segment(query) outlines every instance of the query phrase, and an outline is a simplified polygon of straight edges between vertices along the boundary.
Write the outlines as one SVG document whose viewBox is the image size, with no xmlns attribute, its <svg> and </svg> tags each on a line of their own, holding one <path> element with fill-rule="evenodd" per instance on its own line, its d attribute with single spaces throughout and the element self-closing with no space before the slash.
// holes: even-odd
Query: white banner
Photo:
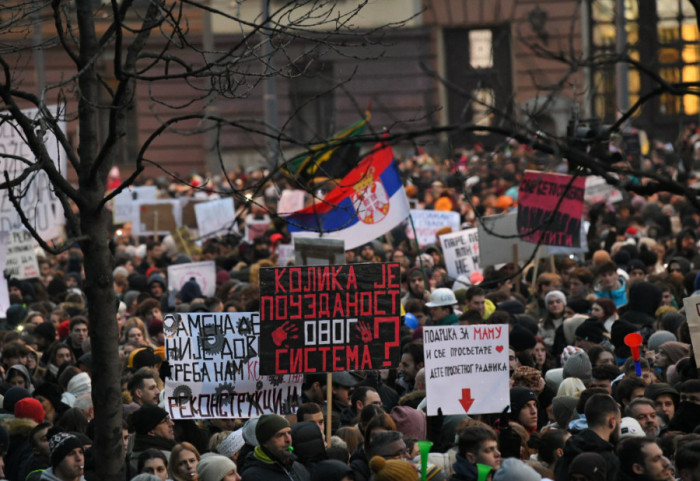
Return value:
<svg viewBox="0 0 700 481">
<path fill-rule="evenodd" d="M 256 417 L 265 414 L 274 413 L 282 415 L 295 413 L 300 401 L 303 374 L 263 376 L 259 374 L 259 346 L 260 322 L 259 313 L 203 313 L 167 314 L 164 319 L 165 346 L 166 356 L 171 368 L 171 377 L 165 382 L 165 407 L 172 419 L 243 418 Z"/>
<path fill-rule="evenodd" d="M 477 227 L 459 232 L 441 235 L 439 238 L 445 261 L 445 263 L 448 273 L 452 278 L 456 279 L 461 276 L 465 276 L 469 279 L 472 272 L 481 272 L 479 265 L 479 240 Z"/>
<path fill-rule="evenodd" d="M 139 221 L 138 202 L 148 201 L 148 202 L 157 200 L 157 186 L 141 186 L 128 188 L 124 190 L 113 199 L 113 222 L 117 224 L 129 222 L 133 225 Z"/>
<path fill-rule="evenodd" d="M 6 276 L 21 280 L 40 277 L 40 273 L 36 254 L 34 250 L 34 239 L 28 231 L 22 230 L 17 230 L 9 233 L 6 239 L 6 260 L 4 272 Z"/>
<path fill-rule="evenodd" d="M 42 171 L 30 173 L 13 191 L 20 202 L 21 207 L 29 222 L 44 239 L 52 239 L 60 235 L 62 226 L 66 224 L 62 206 L 54 193 L 54 189 L 46 173 Z M 37 160 L 26 143 L 23 136 L 11 121 L 0 124 L 0 172 L 7 172 L 10 180 L 15 179 L 27 170 L 28 164 L 17 159 L 2 157 L 2 153 L 23 158 L 32 164 Z M 0 231 L 10 231 L 23 228 L 20 217 L 10 200 L 8 191 L 4 188 L 0 193 Z M 44 145 L 56 168 L 64 177 L 66 170 L 66 155 L 52 131 L 46 131 L 44 138 Z M 28 109 L 21 112 L 31 118 L 39 118 L 38 109 Z M 59 127 L 65 135 L 65 122 L 58 122 Z M 53 112 L 56 107 L 48 107 Z M 1 183 L 6 180 L 2 176 Z"/>
<path fill-rule="evenodd" d="M 451 227 L 453 233 L 460 230 L 460 214 L 457 212 L 433 210 L 411 210 L 410 212 L 418 239 L 418 243 L 422 247 L 426 245 L 437 243 L 436 235 L 437 231 L 445 227 Z M 407 227 L 407 236 L 411 239 L 415 238 L 413 230 L 410 224 Z"/>
<path fill-rule="evenodd" d="M 691 341 L 695 358 L 696 364 L 700 366 L 700 295 L 684 298 L 683 301 L 687 321 L 690 333 Z"/>
<path fill-rule="evenodd" d="M 227 234 L 231 229 L 236 217 L 233 197 L 227 197 L 227 198 L 195 204 L 194 208 L 197 221 L 199 236 L 207 238 L 219 236 Z"/>
<path fill-rule="evenodd" d="M 216 270 L 215 261 L 202 261 L 190 263 L 177 264 L 169 265 L 167 269 L 168 285 L 168 289 L 180 290 L 184 284 L 192 278 L 197 282 L 204 296 L 214 296 L 216 289 Z"/>
<path fill-rule="evenodd" d="M 423 326 L 424 358 L 427 398 L 427 415 L 437 415 L 440 408 L 443 415 L 501 413 L 510 403 L 508 325 L 504 324 L 483 325 Z"/>
</svg>

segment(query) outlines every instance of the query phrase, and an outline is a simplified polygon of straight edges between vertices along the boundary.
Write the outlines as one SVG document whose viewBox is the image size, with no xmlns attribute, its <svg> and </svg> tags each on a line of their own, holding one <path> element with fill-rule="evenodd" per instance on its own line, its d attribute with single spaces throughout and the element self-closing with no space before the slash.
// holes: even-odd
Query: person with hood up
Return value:
<svg viewBox="0 0 700 481">
<path fill-rule="evenodd" d="M 594 394 L 585 404 L 584 412 L 588 424 L 588 428 L 571 437 L 566 443 L 563 455 L 557 463 L 555 469 L 555 481 L 569 481 L 569 467 L 577 455 L 586 452 L 594 452 L 599 454 L 605 459 L 607 466 L 606 481 L 616 481 L 619 474 L 620 464 L 615 452 L 615 446 L 620 434 L 621 413 L 619 407 L 613 398 L 606 394 Z"/>
<path fill-rule="evenodd" d="M 77 398 L 83 394 L 91 393 L 91 378 L 86 372 L 80 372 L 71 378 L 68 382 L 66 390 L 62 396 L 61 401 L 68 406 L 73 407 Z"/>
<path fill-rule="evenodd" d="M 299 461 L 311 472 L 312 468 L 320 461 L 328 459 L 323 439 L 323 435 L 318 425 L 312 422 L 300 422 L 292 426 L 291 430 L 292 440 L 292 445 Z"/>
<path fill-rule="evenodd" d="M 621 311 L 620 319 L 612 325 L 611 331 L 611 335 L 618 357 L 628 357 L 632 354 L 624 343 L 624 336 L 630 332 L 640 332 L 645 342 L 655 332 L 654 328 L 656 321 L 655 314 L 657 309 L 661 303 L 662 296 L 661 289 L 657 286 L 651 283 L 644 281 L 638 281 L 630 286 L 629 295 L 629 303 L 625 309 Z"/>
<path fill-rule="evenodd" d="M 35 390 L 32 379 L 27 368 L 22 364 L 15 364 L 9 368 L 5 377 L 5 382 L 12 386 L 19 386 L 27 389 L 31 395 Z"/>
</svg>

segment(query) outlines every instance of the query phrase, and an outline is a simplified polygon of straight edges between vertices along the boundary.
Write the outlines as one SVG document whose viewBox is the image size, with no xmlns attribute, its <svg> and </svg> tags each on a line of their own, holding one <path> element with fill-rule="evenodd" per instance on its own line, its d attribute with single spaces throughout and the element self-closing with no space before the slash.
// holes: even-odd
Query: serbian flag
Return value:
<svg viewBox="0 0 700 481">
<path fill-rule="evenodd" d="M 320 237 L 337 238 L 345 241 L 345 249 L 349 250 L 364 244 L 386 233 L 409 216 L 410 210 L 408 200 L 398 170 L 394 161 L 392 147 L 380 143 L 375 146 L 371 154 L 366 157 L 338 183 L 337 187 L 315 204 L 292 214 L 287 217 L 289 233 L 300 232 L 315 232 Z"/>
</svg>

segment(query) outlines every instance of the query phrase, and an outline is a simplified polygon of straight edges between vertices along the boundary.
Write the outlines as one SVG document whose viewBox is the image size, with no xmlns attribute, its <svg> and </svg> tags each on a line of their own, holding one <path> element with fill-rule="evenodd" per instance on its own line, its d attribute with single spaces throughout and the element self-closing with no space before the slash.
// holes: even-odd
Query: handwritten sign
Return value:
<svg viewBox="0 0 700 481">
<path fill-rule="evenodd" d="M 215 261 L 204 261 L 198 262 L 169 265 L 167 269 L 168 279 L 168 289 L 180 290 L 184 284 L 192 278 L 197 282 L 204 296 L 214 296 L 216 288 L 216 270 Z"/>
<path fill-rule="evenodd" d="M 684 298 L 683 301 L 684 306 L 692 343 L 696 364 L 700 366 L 700 295 Z"/>
<path fill-rule="evenodd" d="M 28 231 L 20 230 L 9 232 L 7 239 L 7 249 L 5 270 L 4 271 L 7 276 L 21 280 L 40 277 L 40 273 L 36 254 L 34 250 L 34 240 Z"/>
<path fill-rule="evenodd" d="M 469 277 L 472 272 L 480 272 L 479 261 L 479 253 L 478 228 L 471 228 L 463 231 L 441 235 L 439 238 L 445 260 L 445 264 L 449 275 L 456 279 L 462 276 Z"/>
<path fill-rule="evenodd" d="M 29 222 L 44 239 L 52 239 L 60 235 L 60 227 L 66 224 L 62 206 L 56 195 L 46 172 L 40 170 L 29 174 L 21 183 L 13 188 L 14 193 Z M 10 180 L 16 179 L 26 171 L 28 164 L 18 159 L 24 159 L 31 164 L 36 163 L 36 157 L 27 144 L 24 136 L 14 122 L 7 121 L 0 124 L 0 172 L 6 172 Z M 0 194 L 0 231 L 9 231 L 21 229 L 23 225 L 17 210 L 12 203 L 7 189 L 1 189 Z M 66 153 L 53 132 L 46 129 L 43 140 L 45 149 L 57 172 L 64 176 L 66 172 Z M 38 109 L 28 109 L 21 112 L 31 119 L 41 119 Z M 56 123 L 65 136 L 66 123 L 62 121 Z M 58 119 L 62 116 L 56 112 L 58 107 L 48 107 Z M 40 124 L 36 124 L 37 130 Z"/>
<path fill-rule="evenodd" d="M 289 374 L 381 369 L 397 366 L 400 355 L 399 339 L 400 317 L 400 265 L 387 263 L 360 264 L 274 268 L 260 269 L 261 349 L 261 374 Z"/>
<path fill-rule="evenodd" d="M 284 189 L 281 194 L 277 207 L 278 214 L 283 216 L 288 215 L 304 208 L 306 192 L 304 190 L 296 189 Z"/>
<path fill-rule="evenodd" d="M 261 376 L 259 372 L 259 344 L 260 325 L 258 312 L 242 313 L 202 313 L 168 314 L 164 319 L 165 348 L 166 356 L 171 368 L 171 377 L 165 382 L 165 407 L 172 419 L 247 418 L 272 413 L 284 415 L 294 413 L 300 402 L 302 375 L 287 375 Z"/>
<path fill-rule="evenodd" d="M 236 217 L 233 197 L 195 204 L 194 208 L 197 220 L 197 224 L 200 237 L 207 237 L 220 236 L 228 233 L 235 221 Z"/>
<path fill-rule="evenodd" d="M 519 187 L 517 224 L 519 233 L 523 236 L 523 240 L 534 243 L 567 247 L 580 247 L 580 236 L 585 186 L 585 177 L 573 177 L 568 175 L 526 171 Z"/>
<path fill-rule="evenodd" d="M 126 189 L 113 198 L 113 222 L 116 224 L 129 222 L 133 224 L 138 222 L 138 202 L 148 202 L 157 200 L 157 186 L 140 186 Z"/>
<path fill-rule="evenodd" d="M 427 403 L 427 415 L 437 415 L 440 408 L 445 415 L 458 414 L 480 414 L 501 412 L 510 402 L 508 344 L 508 324 L 483 325 L 425 326 L 423 330 L 424 354 L 424 362 L 426 377 Z"/>
<path fill-rule="evenodd" d="M 247 243 L 252 244 L 255 238 L 259 237 L 265 234 L 271 223 L 270 216 L 264 215 L 259 219 L 252 215 L 248 215 L 245 220 L 245 226 L 244 239 Z"/>
<path fill-rule="evenodd" d="M 460 214 L 457 212 L 434 210 L 411 210 L 410 212 L 414 224 L 419 245 L 423 246 L 437 243 L 436 234 L 440 229 L 446 227 L 451 227 L 452 231 L 455 232 L 460 230 Z M 407 228 L 407 236 L 411 239 L 415 238 L 413 231 L 409 224 Z"/>
</svg>

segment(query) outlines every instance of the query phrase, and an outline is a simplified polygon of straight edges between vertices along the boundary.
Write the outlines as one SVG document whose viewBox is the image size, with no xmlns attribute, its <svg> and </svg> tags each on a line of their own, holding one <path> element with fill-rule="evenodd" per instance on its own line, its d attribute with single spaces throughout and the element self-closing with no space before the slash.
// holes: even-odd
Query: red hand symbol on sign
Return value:
<svg viewBox="0 0 700 481">
<path fill-rule="evenodd" d="M 272 340 L 276 346 L 281 346 L 284 341 L 288 339 L 298 339 L 298 335 L 295 333 L 299 330 L 296 325 L 292 325 L 289 321 L 287 321 L 272 332 Z"/>
<path fill-rule="evenodd" d="M 358 329 L 360 339 L 364 343 L 368 343 L 372 341 L 372 334 L 371 329 L 369 325 L 363 321 L 360 321 L 357 326 L 357 331 Z"/>
</svg>

